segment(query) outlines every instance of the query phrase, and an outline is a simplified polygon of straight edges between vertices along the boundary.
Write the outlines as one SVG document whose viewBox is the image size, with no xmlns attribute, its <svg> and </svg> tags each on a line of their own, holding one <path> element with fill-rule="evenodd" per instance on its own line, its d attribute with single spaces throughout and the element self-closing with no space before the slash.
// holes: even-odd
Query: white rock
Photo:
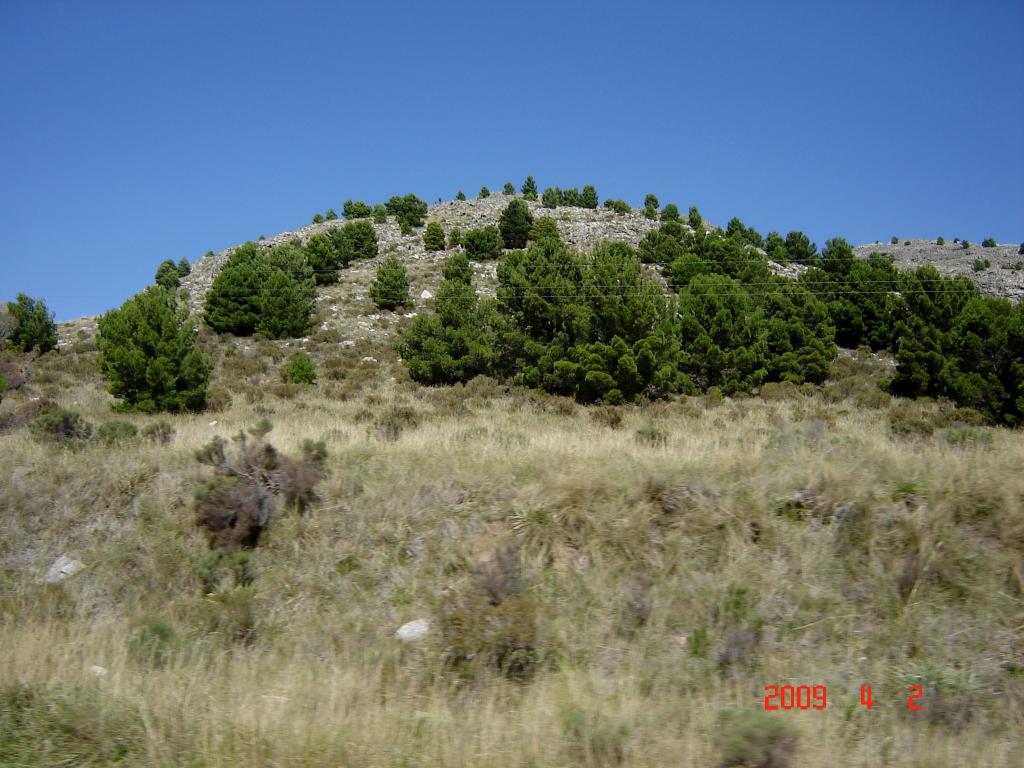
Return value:
<svg viewBox="0 0 1024 768">
<path fill-rule="evenodd" d="M 84 569 L 85 565 L 80 561 L 62 555 L 54 561 L 43 578 L 46 583 L 56 583 L 72 576 Z"/>
<path fill-rule="evenodd" d="M 374 363 L 374 364 L 378 362 L 376 358 L 370 356 L 366 356 L 362 358 L 362 362 L 367 363 Z"/>
<path fill-rule="evenodd" d="M 410 313 L 405 313 L 402 315 L 406 318 L 412 318 L 416 317 L 418 313 L 414 312 L 408 312 Z"/>
<path fill-rule="evenodd" d="M 395 637 L 403 641 L 414 641 L 419 639 L 426 635 L 430 628 L 430 624 L 428 620 L 424 619 L 416 619 L 401 626 L 395 633 Z"/>
<path fill-rule="evenodd" d="M 422 299 L 428 299 L 433 298 L 433 295 L 429 290 L 425 289 L 421 292 L 420 297 Z"/>
<path fill-rule="evenodd" d="M 93 665 L 88 668 L 90 673 L 97 677 L 102 677 L 107 675 L 108 671 L 107 669 L 101 666 L 97 665 Z"/>
<path fill-rule="evenodd" d="M 352 348 L 355 344 L 354 340 L 344 340 L 339 344 L 343 348 Z"/>
<path fill-rule="evenodd" d="M 207 426 L 213 427 L 217 425 L 218 423 L 217 419 L 212 421 L 208 423 L 210 424 Z"/>
</svg>

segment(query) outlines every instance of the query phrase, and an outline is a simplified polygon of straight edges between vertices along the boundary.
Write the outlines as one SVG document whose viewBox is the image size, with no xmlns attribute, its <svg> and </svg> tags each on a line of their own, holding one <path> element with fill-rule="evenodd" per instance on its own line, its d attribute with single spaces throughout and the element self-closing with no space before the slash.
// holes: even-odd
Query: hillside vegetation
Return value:
<svg viewBox="0 0 1024 768">
<path fill-rule="evenodd" d="M 820 252 L 799 233 L 763 237 L 736 220 L 722 230 L 649 197 L 643 210 L 615 201 L 599 209 L 595 190 L 543 190 L 531 179 L 521 190 L 425 207 L 408 195 L 378 206 L 351 200 L 307 227 L 186 264 L 161 265 L 160 281 L 101 320 L 50 327 L 44 305 L 19 301 L 31 324 L 6 323 L 0 432 L 0 765 L 305 766 L 861 766 L 1014 765 L 1024 743 L 1024 441 L 1020 433 L 1021 309 L 930 271 L 899 272 L 884 258 L 860 259 L 839 239 Z M 826 687 L 827 707 L 765 711 L 766 685 Z M 873 708 L 862 705 L 863 685 L 871 685 Z M 907 708 L 916 685 L 923 710 Z"/>
</svg>

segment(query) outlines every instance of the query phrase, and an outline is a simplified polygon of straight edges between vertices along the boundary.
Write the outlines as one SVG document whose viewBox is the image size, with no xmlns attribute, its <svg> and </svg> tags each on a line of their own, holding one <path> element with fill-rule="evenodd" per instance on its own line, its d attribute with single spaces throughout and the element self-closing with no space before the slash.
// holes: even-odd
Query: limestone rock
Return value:
<svg viewBox="0 0 1024 768">
<path fill-rule="evenodd" d="M 62 555 L 53 562 L 43 578 L 46 583 L 57 583 L 66 579 L 76 574 L 86 567 L 81 561 L 67 557 L 66 555 Z"/>
<path fill-rule="evenodd" d="M 429 620 L 420 618 L 407 623 L 398 628 L 394 635 L 397 639 L 408 642 L 419 640 L 429 632 L 430 626 Z"/>
</svg>

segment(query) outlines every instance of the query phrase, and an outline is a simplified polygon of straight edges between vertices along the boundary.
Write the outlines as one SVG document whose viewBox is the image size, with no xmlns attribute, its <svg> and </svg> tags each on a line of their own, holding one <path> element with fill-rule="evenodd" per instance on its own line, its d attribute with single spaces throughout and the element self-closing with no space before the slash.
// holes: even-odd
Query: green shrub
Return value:
<svg viewBox="0 0 1024 768">
<path fill-rule="evenodd" d="M 161 263 L 156 271 L 154 281 L 159 286 L 171 290 L 178 288 L 180 284 L 180 278 L 190 273 L 190 268 L 187 261 L 183 259 L 177 264 L 169 259 Z"/>
<path fill-rule="evenodd" d="M 945 240 L 943 236 L 939 236 L 936 241 L 937 246 L 944 246 L 945 244 Z"/>
<path fill-rule="evenodd" d="M 1024 255 L 1024 242 L 1022 242 L 1019 247 L 1018 251 L 1018 255 Z"/>
<path fill-rule="evenodd" d="M 532 176 L 527 176 L 521 188 L 522 195 L 525 200 L 536 201 L 538 196 L 538 189 L 535 181 Z"/>
<path fill-rule="evenodd" d="M 36 350 L 39 354 L 43 354 L 57 346 L 57 329 L 53 319 L 53 313 L 48 310 L 44 301 L 19 293 L 15 302 L 7 302 L 7 310 L 17 323 L 8 338 L 11 343 L 25 352 Z"/>
<path fill-rule="evenodd" d="M 374 280 L 371 285 L 369 293 L 376 306 L 381 309 L 392 310 L 412 304 L 409 295 L 409 283 L 405 267 L 393 253 L 386 257 L 377 270 Z"/>
<path fill-rule="evenodd" d="M 533 223 L 533 217 L 526 203 L 520 199 L 515 199 L 508 204 L 501 214 L 498 225 L 504 248 L 509 249 L 526 247 L 530 230 Z"/>
<path fill-rule="evenodd" d="M 92 426 L 87 422 L 76 412 L 62 409 L 40 413 L 28 426 L 30 434 L 38 441 L 45 443 L 70 446 L 83 443 L 91 438 L 93 433 Z"/>
<path fill-rule="evenodd" d="M 325 219 L 328 221 L 337 220 L 338 216 L 333 208 L 329 208 L 325 214 Z"/>
<path fill-rule="evenodd" d="M 316 285 L 327 285 L 335 283 L 338 278 L 338 271 L 348 265 L 352 255 L 340 227 L 335 227 L 327 231 L 319 233 L 310 237 L 305 246 L 305 254 L 313 273 Z"/>
<path fill-rule="evenodd" d="M 978 258 L 973 261 L 972 266 L 973 271 L 977 272 L 984 271 L 990 269 L 991 265 L 991 261 L 988 259 L 982 259 Z"/>
<path fill-rule="evenodd" d="M 310 223 L 316 224 L 323 223 L 325 219 L 321 213 L 317 212 L 313 216 Z"/>
<path fill-rule="evenodd" d="M 961 243 L 961 248 L 964 250 L 969 250 L 970 248 L 970 242 L 966 240 L 962 240 Z"/>
<path fill-rule="evenodd" d="M 490 196 L 490 192 L 487 186 L 483 186 L 480 191 L 478 195 L 478 199 L 483 199 Z"/>
<path fill-rule="evenodd" d="M 135 425 L 127 421 L 116 420 L 102 423 L 97 431 L 97 435 L 104 444 L 111 446 L 133 439 L 138 435 L 138 430 Z"/>
<path fill-rule="evenodd" d="M 558 241 L 561 239 L 557 223 L 554 218 L 547 216 L 542 216 L 536 218 L 528 234 L 528 240 L 534 242 L 538 242 L 545 239 L 552 239 Z"/>
<path fill-rule="evenodd" d="M 436 221 L 430 221 L 427 225 L 423 237 L 424 247 L 429 251 L 437 251 L 444 250 L 445 246 L 445 234 L 442 225 Z"/>
<path fill-rule="evenodd" d="M 377 203 L 372 210 L 372 215 L 373 221 L 377 224 L 383 224 L 386 222 L 388 213 L 386 207 L 382 204 Z"/>
<path fill-rule="evenodd" d="M 982 247 L 990 248 L 991 247 L 996 247 L 998 244 L 992 237 L 984 239 L 982 243 Z"/>
<path fill-rule="evenodd" d="M 472 284 L 473 271 L 468 257 L 465 253 L 460 251 L 452 254 L 445 260 L 442 273 L 444 280 L 448 281 L 459 282 L 468 285 Z"/>
<path fill-rule="evenodd" d="M 274 246 L 266 257 L 264 264 L 264 279 L 257 296 L 258 315 L 255 330 L 271 339 L 292 338 L 300 337 L 307 332 L 314 306 L 315 294 L 314 273 L 298 240 L 293 242 Z"/>
<path fill-rule="evenodd" d="M 590 209 L 597 209 L 599 202 L 596 188 L 592 185 L 584 185 L 580 199 L 580 205 L 585 208 Z"/>
<path fill-rule="evenodd" d="M 626 201 L 622 200 L 606 199 L 604 203 L 604 207 L 617 213 L 622 214 L 626 214 L 630 213 L 632 209 Z"/>
<path fill-rule="evenodd" d="M 204 316 L 205 321 L 214 331 L 244 336 L 253 334 L 259 318 L 259 296 L 266 278 L 265 260 L 258 246 L 250 241 L 236 248 L 215 278 L 206 297 Z"/>
<path fill-rule="evenodd" d="M 658 211 L 660 204 L 659 199 L 653 193 L 649 193 L 645 196 L 644 205 L 644 214 L 646 218 L 653 220 L 658 219 Z"/>
<path fill-rule="evenodd" d="M 457 248 L 462 245 L 462 233 L 459 227 L 453 227 L 450 231 L 448 237 L 448 241 L 447 248 L 452 249 Z"/>
<path fill-rule="evenodd" d="M 464 192 L 460 189 L 457 193 L 456 196 L 456 200 L 462 201 L 466 201 L 466 196 Z"/>
<path fill-rule="evenodd" d="M 296 353 L 291 357 L 284 370 L 285 380 L 294 384 L 312 385 L 315 381 L 316 377 L 316 372 L 314 364 L 309 355 L 301 351 Z"/>
<path fill-rule="evenodd" d="M 704 233 L 704 225 L 702 217 L 697 207 L 695 206 L 690 206 L 688 213 L 688 224 L 696 233 Z"/>
<path fill-rule="evenodd" d="M 728 711 L 720 714 L 716 728 L 716 742 L 722 757 L 718 765 L 722 768 L 736 767 L 745 768 L 788 768 L 793 765 L 793 754 L 796 748 L 797 732 L 791 724 L 766 712 L 754 710 Z"/>
<path fill-rule="evenodd" d="M 898 245 L 899 243 L 899 237 L 895 235 L 891 237 L 890 241 L 891 245 Z"/>
<path fill-rule="evenodd" d="M 205 402 L 212 363 L 208 355 L 197 348 L 195 327 L 189 320 L 187 307 L 179 307 L 173 293 L 154 285 L 126 301 L 119 309 L 112 310 L 99 318 L 97 344 L 99 352 L 97 364 L 101 373 L 109 380 L 109 393 L 122 400 L 118 407 L 125 410 L 152 411 L 188 411 L 201 409 Z"/>
<path fill-rule="evenodd" d="M 404 196 L 392 196 L 386 204 L 387 213 L 396 216 L 403 232 L 406 233 L 414 228 L 421 227 L 428 210 L 427 203 L 411 193 Z"/>
<path fill-rule="evenodd" d="M 141 432 L 143 437 L 155 443 L 162 445 L 166 445 L 170 443 L 174 435 L 175 431 L 172 425 L 163 419 L 149 424 L 144 427 Z"/>
<path fill-rule="evenodd" d="M 546 188 L 543 192 L 541 198 L 543 208 L 555 209 L 560 203 L 560 196 L 557 189 L 551 188 Z"/>
<path fill-rule="evenodd" d="M 503 190 L 503 194 L 510 196 L 515 194 L 515 188 L 512 182 L 509 181 L 504 184 Z"/>
<path fill-rule="evenodd" d="M 475 260 L 486 260 L 499 258 L 502 254 L 503 242 L 499 229 L 492 225 L 480 228 L 470 229 L 463 236 L 463 245 L 469 258 Z"/>
<path fill-rule="evenodd" d="M 670 203 L 665 206 L 660 215 L 660 220 L 664 222 L 669 221 L 679 221 L 681 217 L 677 206 L 674 203 Z"/>
<path fill-rule="evenodd" d="M 346 220 L 361 218 L 367 218 L 373 215 L 373 209 L 363 201 L 358 201 L 346 200 L 343 205 L 343 215 Z"/>
</svg>

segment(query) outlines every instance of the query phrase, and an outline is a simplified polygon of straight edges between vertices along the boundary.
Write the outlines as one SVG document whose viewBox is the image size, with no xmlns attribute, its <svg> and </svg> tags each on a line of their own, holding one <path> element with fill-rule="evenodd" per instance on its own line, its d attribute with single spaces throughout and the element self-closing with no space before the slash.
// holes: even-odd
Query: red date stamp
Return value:
<svg viewBox="0 0 1024 768">
<path fill-rule="evenodd" d="M 826 685 L 769 685 L 764 687 L 765 695 L 763 705 L 765 711 L 816 710 L 825 710 L 828 706 L 828 691 Z M 922 686 L 914 685 L 907 688 L 909 695 L 906 700 L 907 709 L 911 711 L 924 711 L 923 699 L 924 693 Z M 860 704 L 870 711 L 875 705 L 871 684 L 862 684 L 860 688 Z"/>
</svg>

